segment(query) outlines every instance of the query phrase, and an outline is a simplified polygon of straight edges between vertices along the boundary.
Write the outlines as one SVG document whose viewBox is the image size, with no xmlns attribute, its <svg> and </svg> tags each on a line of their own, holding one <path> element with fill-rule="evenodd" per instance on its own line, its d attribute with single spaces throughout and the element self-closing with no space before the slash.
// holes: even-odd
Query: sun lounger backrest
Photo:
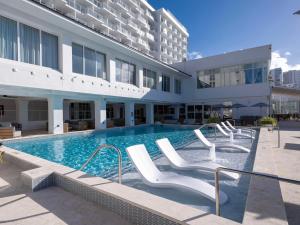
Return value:
<svg viewBox="0 0 300 225">
<path fill-rule="evenodd" d="M 199 129 L 195 129 L 194 132 L 195 134 L 202 143 L 207 147 L 212 147 L 212 145 L 206 138 Z"/>
<path fill-rule="evenodd" d="M 167 138 L 163 138 L 163 139 L 156 140 L 156 143 L 159 148 L 168 159 L 169 160 L 174 164 L 177 165 L 184 161 L 183 160 L 178 154 L 170 142 Z"/>
<path fill-rule="evenodd" d="M 219 124 L 216 124 L 217 129 L 223 134 L 223 135 L 228 137 L 230 135 L 226 132 L 225 132 Z"/>
<path fill-rule="evenodd" d="M 231 129 L 236 130 L 236 127 L 235 129 L 229 121 L 226 121 L 227 124 Z"/>
<path fill-rule="evenodd" d="M 145 145 L 141 144 L 137 145 L 136 145 L 126 148 L 126 150 L 131 160 L 142 177 L 151 182 L 156 180 L 160 173 L 160 172 L 155 165 L 146 149 Z"/>
<path fill-rule="evenodd" d="M 231 129 L 227 127 L 227 125 L 223 122 L 221 122 L 222 125 L 224 129 L 228 131 L 229 132 L 231 132 Z"/>
</svg>

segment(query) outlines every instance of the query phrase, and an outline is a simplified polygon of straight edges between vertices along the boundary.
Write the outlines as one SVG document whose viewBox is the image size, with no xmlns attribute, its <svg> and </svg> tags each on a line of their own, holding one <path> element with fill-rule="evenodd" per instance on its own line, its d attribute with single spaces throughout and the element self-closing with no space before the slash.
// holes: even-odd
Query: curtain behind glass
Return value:
<svg viewBox="0 0 300 225">
<path fill-rule="evenodd" d="M 13 60 L 17 60 L 17 22 L 4 17 L 0 16 L 0 57 Z"/>
<path fill-rule="evenodd" d="M 85 74 L 91 76 L 96 76 L 96 55 L 94 50 L 88 48 L 84 48 L 85 65 Z"/>
<path fill-rule="evenodd" d="M 40 39 L 39 30 L 36 29 L 32 27 L 22 24 L 20 24 L 20 45 L 21 61 L 27 63 L 39 65 L 40 63 Z"/>
<path fill-rule="evenodd" d="M 42 65 L 46 67 L 49 67 L 54 69 L 58 69 L 58 37 L 45 32 L 42 32 Z"/>
<path fill-rule="evenodd" d="M 72 69 L 74 73 L 78 73 L 83 74 L 83 46 L 73 43 L 72 44 Z"/>
<path fill-rule="evenodd" d="M 106 67 L 105 62 L 106 64 L 105 56 L 104 54 L 97 52 L 96 53 L 96 63 L 97 77 L 99 77 L 103 79 L 106 79 Z"/>
</svg>

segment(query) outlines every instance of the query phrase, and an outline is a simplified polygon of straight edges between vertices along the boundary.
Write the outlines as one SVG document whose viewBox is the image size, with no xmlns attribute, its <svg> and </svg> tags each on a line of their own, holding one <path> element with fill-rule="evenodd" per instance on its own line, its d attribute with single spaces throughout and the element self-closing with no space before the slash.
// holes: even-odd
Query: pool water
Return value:
<svg viewBox="0 0 300 225">
<path fill-rule="evenodd" d="M 48 137 L 33 138 L 13 141 L 8 141 L 4 143 L 7 146 L 38 157 L 76 169 L 80 168 L 98 146 L 105 143 L 114 145 L 121 150 L 123 159 L 122 160 L 123 168 L 131 169 L 131 165 L 125 150 L 126 147 L 138 144 L 145 144 L 151 157 L 156 157 L 161 154 L 154 141 L 161 138 L 167 137 L 175 147 L 178 147 L 189 143 L 196 139 L 192 130 L 196 128 L 188 127 L 154 125 L 150 126 L 144 126 L 128 128 L 124 128 L 75 134 L 71 134 Z M 117 174 L 118 162 L 117 154 L 113 151 L 103 150 L 88 164 L 84 171 L 91 175 L 100 176 L 105 178 L 109 178 Z"/>
</svg>

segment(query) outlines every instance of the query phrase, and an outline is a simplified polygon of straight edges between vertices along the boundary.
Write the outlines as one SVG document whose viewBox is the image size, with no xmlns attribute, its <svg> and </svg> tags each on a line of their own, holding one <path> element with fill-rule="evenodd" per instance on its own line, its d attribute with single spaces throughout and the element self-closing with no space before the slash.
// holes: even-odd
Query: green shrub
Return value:
<svg viewBox="0 0 300 225">
<path fill-rule="evenodd" d="M 275 118 L 269 117 L 262 117 L 259 121 L 261 125 L 269 125 L 276 126 L 277 124 L 277 120 Z"/>
<path fill-rule="evenodd" d="M 221 122 L 220 118 L 215 116 L 212 116 L 208 118 L 207 123 L 220 123 Z"/>
</svg>

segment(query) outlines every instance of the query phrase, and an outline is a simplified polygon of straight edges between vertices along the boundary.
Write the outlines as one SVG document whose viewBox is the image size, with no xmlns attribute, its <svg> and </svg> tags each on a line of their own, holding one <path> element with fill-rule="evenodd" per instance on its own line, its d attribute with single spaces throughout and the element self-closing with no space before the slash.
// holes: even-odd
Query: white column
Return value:
<svg viewBox="0 0 300 225">
<path fill-rule="evenodd" d="M 72 40 L 69 38 L 65 36 L 64 36 L 60 42 L 61 42 L 61 48 L 59 48 L 59 55 L 60 69 L 63 74 L 72 74 Z"/>
<path fill-rule="evenodd" d="M 100 100 L 94 101 L 95 107 L 95 129 L 106 129 L 106 101 L 102 99 L 98 99 Z"/>
<path fill-rule="evenodd" d="M 133 126 L 135 125 L 134 110 L 134 103 L 132 102 L 126 102 L 125 105 L 125 126 Z"/>
<path fill-rule="evenodd" d="M 153 103 L 149 103 L 147 104 L 146 105 L 146 123 L 149 124 L 154 124 L 154 105 Z"/>
<path fill-rule="evenodd" d="M 136 75 L 137 75 L 136 83 L 137 87 L 142 88 L 143 86 L 143 67 L 139 66 L 137 66 L 137 71 Z"/>
<path fill-rule="evenodd" d="M 106 61 L 107 69 L 106 67 L 107 73 L 107 80 L 112 83 L 114 83 L 116 80 L 116 64 L 115 60 L 111 54 L 107 54 L 106 57 Z"/>
<path fill-rule="evenodd" d="M 48 98 L 48 132 L 52 134 L 62 134 L 63 132 L 63 98 L 60 96 L 52 96 Z"/>
<path fill-rule="evenodd" d="M 162 90 L 162 74 L 163 73 L 159 72 L 157 74 L 157 90 L 160 91 Z"/>
<path fill-rule="evenodd" d="M 22 129 L 25 130 L 27 129 L 28 125 L 28 100 L 18 99 L 16 101 L 16 108 L 17 118 L 16 118 L 18 123 L 22 124 Z"/>
</svg>

